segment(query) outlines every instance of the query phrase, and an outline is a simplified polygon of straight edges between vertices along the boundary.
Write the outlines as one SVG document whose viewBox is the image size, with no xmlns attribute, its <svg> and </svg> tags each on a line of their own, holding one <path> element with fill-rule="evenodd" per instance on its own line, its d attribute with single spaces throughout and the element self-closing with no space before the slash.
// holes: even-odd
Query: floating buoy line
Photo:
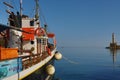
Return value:
<svg viewBox="0 0 120 80">
<path fill-rule="evenodd" d="M 63 59 L 70 63 L 75 64 L 79 64 L 79 63 L 71 60 L 64 56 L 63 55 Z"/>
<path fill-rule="evenodd" d="M 54 56 L 56 60 L 58 60 L 62 59 L 62 54 L 60 52 L 56 51 L 55 54 L 55 56 Z"/>
<path fill-rule="evenodd" d="M 79 64 L 79 63 L 71 60 L 64 56 L 62 56 L 64 55 L 59 52 L 57 50 L 55 55 L 56 56 L 54 56 L 56 60 L 59 60 L 63 58 L 65 60 L 70 63 L 75 64 Z"/>
<path fill-rule="evenodd" d="M 49 76 L 45 79 L 48 80 L 49 78 L 49 77 L 55 73 L 55 67 L 51 64 L 50 64 L 46 67 L 46 71 L 48 75 Z M 62 59 L 62 54 L 60 52 L 56 51 L 54 57 L 57 61 L 58 60 Z"/>
<path fill-rule="evenodd" d="M 70 58 L 65 57 L 62 53 L 62 58 L 68 62 L 72 64 L 78 64 L 80 63 L 75 61 L 68 59 Z M 62 46 L 61 49 L 63 50 L 61 50 L 62 52 L 65 47 L 63 46 Z"/>
<path fill-rule="evenodd" d="M 70 63 L 75 64 L 79 64 L 79 63 L 71 60 L 61 54 L 60 52 L 56 51 L 54 57 L 56 60 L 59 60 L 63 58 L 65 60 Z M 47 80 L 51 77 L 50 76 L 54 74 L 55 72 L 55 67 L 53 65 L 49 64 L 46 68 L 46 71 L 48 75 L 46 79 Z"/>
<path fill-rule="evenodd" d="M 70 63 L 75 64 L 79 64 L 79 63 L 71 60 L 64 56 L 62 55 L 64 54 L 59 53 L 61 52 L 56 51 L 54 57 L 56 60 L 59 60 L 63 58 L 65 60 Z M 49 80 L 52 75 L 54 75 L 55 71 L 55 67 L 51 64 L 50 63 L 47 67 L 46 65 L 46 72 L 48 75 L 46 79 L 44 80 Z"/>
</svg>

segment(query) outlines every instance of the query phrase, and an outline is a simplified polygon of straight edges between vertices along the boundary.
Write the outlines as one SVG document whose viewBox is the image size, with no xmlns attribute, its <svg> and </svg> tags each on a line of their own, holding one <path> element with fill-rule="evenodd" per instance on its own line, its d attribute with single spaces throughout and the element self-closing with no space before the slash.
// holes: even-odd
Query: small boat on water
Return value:
<svg viewBox="0 0 120 80">
<path fill-rule="evenodd" d="M 47 25 L 46 25 L 43 27 L 40 26 L 40 24 L 38 12 L 39 4 L 38 0 L 35 0 L 36 4 L 36 10 L 35 17 L 31 18 L 29 16 L 22 14 L 21 9 L 21 2 L 20 5 L 20 12 L 15 13 L 9 10 L 5 10 L 7 11 L 9 15 L 8 22 L 9 25 L 6 25 L 0 24 L 0 80 L 37 80 L 37 78 L 34 75 L 38 73 L 40 73 L 39 76 L 39 80 L 49 80 L 54 73 L 55 71 L 55 69 L 53 65 L 53 62 L 55 58 L 58 60 L 62 58 L 62 55 L 57 51 L 56 44 L 55 34 L 53 33 L 49 33 L 47 30 Z M 11 8 L 13 8 L 11 5 L 5 2 L 4 3 L 5 5 Z M 19 1 L 22 2 L 21 0 Z M 39 70 L 38 72 L 36 71 Z M 32 77 L 29 77 L 30 76 Z"/>
</svg>

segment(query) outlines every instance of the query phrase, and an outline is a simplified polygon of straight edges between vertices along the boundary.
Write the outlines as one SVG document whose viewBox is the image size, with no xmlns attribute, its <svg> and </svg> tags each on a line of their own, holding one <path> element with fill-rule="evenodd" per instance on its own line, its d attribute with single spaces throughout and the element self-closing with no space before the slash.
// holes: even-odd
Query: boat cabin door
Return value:
<svg viewBox="0 0 120 80">
<path fill-rule="evenodd" d="M 42 53 L 46 51 L 47 42 L 47 38 L 43 38 L 45 37 L 41 38 L 37 38 L 37 53 L 41 54 Z"/>
</svg>

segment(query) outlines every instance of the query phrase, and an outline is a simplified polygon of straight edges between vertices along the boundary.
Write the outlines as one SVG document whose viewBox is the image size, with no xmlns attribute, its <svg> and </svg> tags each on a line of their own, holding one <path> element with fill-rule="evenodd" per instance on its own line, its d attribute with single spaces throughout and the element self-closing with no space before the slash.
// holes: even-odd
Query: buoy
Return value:
<svg viewBox="0 0 120 80">
<path fill-rule="evenodd" d="M 53 65 L 49 64 L 51 65 L 49 65 L 46 67 L 46 71 L 48 75 L 53 75 L 55 73 L 55 69 Z"/>
<path fill-rule="evenodd" d="M 60 52 L 56 52 L 55 57 L 56 60 L 58 60 L 62 59 L 62 54 Z"/>
</svg>

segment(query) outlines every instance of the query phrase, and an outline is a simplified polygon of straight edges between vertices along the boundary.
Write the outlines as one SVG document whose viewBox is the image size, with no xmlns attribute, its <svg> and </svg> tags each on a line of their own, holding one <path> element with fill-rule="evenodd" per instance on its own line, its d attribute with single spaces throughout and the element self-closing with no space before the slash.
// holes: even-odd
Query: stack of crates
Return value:
<svg viewBox="0 0 120 80">
<path fill-rule="evenodd" d="M 8 59 L 17 58 L 18 56 L 18 49 L 16 48 L 0 48 L 0 60 L 4 60 Z"/>
</svg>

